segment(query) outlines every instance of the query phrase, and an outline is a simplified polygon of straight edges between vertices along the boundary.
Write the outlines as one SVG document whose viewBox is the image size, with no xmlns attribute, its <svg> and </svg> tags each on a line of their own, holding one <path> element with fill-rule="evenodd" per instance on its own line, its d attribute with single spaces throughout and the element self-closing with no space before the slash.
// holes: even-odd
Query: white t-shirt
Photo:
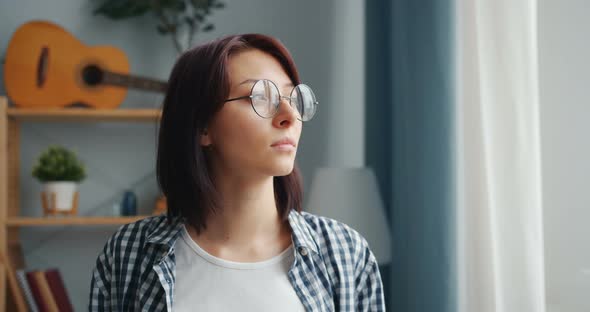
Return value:
<svg viewBox="0 0 590 312">
<path fill-rule="evenodd" d="M 246 263 L 223 260 L 208 253 L 199 246 L 189 235 L 184 226 L 181 239 L 177 240 L 175 249 L 176 263 L 176 281 L 174 287 L 174 311 L 254 311 L 258 312 L 271 311 L 306 311 L 289 280 L 288 273 L 294 261 L 294 251 L 292 245 L 280 254 L 270 259 L 260 262 Z"/>
</svg>

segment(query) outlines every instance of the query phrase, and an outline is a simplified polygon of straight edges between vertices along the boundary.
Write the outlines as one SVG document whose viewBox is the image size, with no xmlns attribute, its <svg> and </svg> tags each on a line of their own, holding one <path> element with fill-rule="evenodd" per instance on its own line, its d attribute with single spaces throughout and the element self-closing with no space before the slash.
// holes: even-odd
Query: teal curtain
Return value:
<svg viewBox="0 0 590 312">
<path fill-rule="evenodd" d="M 388 310 L 408 312 L 456 312 L 455 235 L 455 213 L 453 153 L 453 45 L 453 0 L 379 0 L 366 2 L 366 165 L 375 169 L 391 222 L 393 239 L 393 261 L 381 267 L 385 287 Z"/>
</svg>

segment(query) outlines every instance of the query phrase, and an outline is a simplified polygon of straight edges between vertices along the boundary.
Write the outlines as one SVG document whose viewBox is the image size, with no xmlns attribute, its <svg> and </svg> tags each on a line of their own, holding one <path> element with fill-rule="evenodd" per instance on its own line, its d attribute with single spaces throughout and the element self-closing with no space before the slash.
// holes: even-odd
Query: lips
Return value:
<svg viewBox="0 0 590 312">
<path fill-rule="evenodd" d="M 283 145 L 292 145 L 290 146 L 296 147 L 295 141 L 292 139 L 288 137 L 286 137 L 274 142 L 271 146 L 273 147 Z"/>
</svg>

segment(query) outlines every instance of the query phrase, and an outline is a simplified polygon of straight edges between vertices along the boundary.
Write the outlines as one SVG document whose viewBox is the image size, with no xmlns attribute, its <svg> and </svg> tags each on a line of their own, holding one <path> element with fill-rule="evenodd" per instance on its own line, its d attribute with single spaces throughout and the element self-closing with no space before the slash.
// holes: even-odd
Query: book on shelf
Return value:
<svg viewBox="0 0 590 312">
<path fill-rule="evenodd" d="M 17 278 L 18 282 L 23 294 L 29 310 L 31 312 L 38 312 L 37 305 L 33 296 L 31 287 L 30 287 L 26 277 L 26 271 L 24 270 L 17 270 L 16 273 Z"/>
<path fill-rule="evenodd" d="M 30 310 L 42 312 L 64 312 L 74 311 L 66 291 L 59 269 L 51 268 L 46 270 L 21 270 L 17 271 L 17 276 L 22 275 L 26 283 L 21 283 L 21 287 Z M 30 297 L 26 294 L 30 292 Z"/>
<path fill-rule="evenodd" d="M 41 311 L 54 312 L 59 312 L 57 305 L 52 295 L 48 284 L 43 271 L 34 270 L 36 271 L 26 272 L 27 279 L 33 286 L 37 290 L 33 292 L 38 296 L 37 301 L 39 305 L 38 307 Z"/>
<path fill-rule="evenodd" d="M 45 271 L 45 276 L 50 287 L 53 296 L 59 308 L 60 312 L 73 312 L 73 308 L 70 301 L 62 278 L 60 273 L 58 269 L 54 268 L 51 268 Z"/>
<path fill-rule="evenodd" d="M 31 290 L 32 295 L 36 306 L 40 312 L 47 312 L 48 310 L 47 305 L 44 301 L 38 283 L 34 274 L 34 269 L 33 271 L 29 271 L 25 272 L 25 276 L 28 284 Z"/>
</svg>

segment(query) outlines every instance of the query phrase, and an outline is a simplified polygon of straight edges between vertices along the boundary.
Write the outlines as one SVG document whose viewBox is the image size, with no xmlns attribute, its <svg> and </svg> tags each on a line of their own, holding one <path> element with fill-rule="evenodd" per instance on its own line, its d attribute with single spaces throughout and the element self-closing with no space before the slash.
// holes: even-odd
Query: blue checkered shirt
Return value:
<svg viewBox="0 0 590 312">
<path fill-rule="evenodd" d="M 295 252 L 295 260 L 288 274 L 290 282 L 307 311 L 385 311 L 382 283 L 377 261 L 366 240 L 354 230 L 346 225 L 331 219 L 293 210 L 289 215 L 289 223 L 292 229 L 292 239 Z M 181 233 L 182 223 L 179 219 L 169 222 L 165 215 L 146 218 L 121 227 L 107 242 L 99 256 L 92 274 L 89 311 L 172 311 L 173 306 L 175 275 L 175 257 L 174 246 Z"/>
</svg>

